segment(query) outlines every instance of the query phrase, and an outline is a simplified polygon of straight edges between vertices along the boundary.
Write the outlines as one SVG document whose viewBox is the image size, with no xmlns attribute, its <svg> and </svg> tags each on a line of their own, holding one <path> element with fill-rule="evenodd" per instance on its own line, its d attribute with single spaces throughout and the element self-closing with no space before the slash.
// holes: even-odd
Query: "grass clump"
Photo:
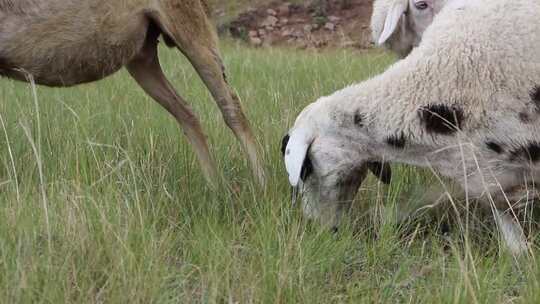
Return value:
<svg viewBox="0 0 540 304">
<path fill-rule="evenodd" d="M 208 134 L 213 153 L 228 185 L 215 193 L 209 192 L 190 148 L 173 119 L 153 101 L 123 72 L 107 80 L 70 89 L 36 88 L 37 104 L 30 85 L 4 80 L 0 83 L 0 178 L 0 303 L 366 303 L 395 302 L 424 303 L 532 303 L 538 298 L 538 269 L 532 260 L 517 264 L 505 254 L 499 255 L 497 238 L 485 228 L 468 248 L 460 233 L 440 234 L 435 223 L 413 221 L 402 224 L 402 207 L 417 204 L 424 188 L 432 179 L 429 173 L 405 167 L 396 168 L 396 177 L 390 187 L 384 189 L 371 178 L 363 185 L 353 211 L 337 235 L 303 219 L 299 211 L 291 207 L 288 186 L 279 151 L 280 139 L 301 109 L 318 97 L 381 72 L 394 60 L 385 54 L 347 51 L 301 52 L 283 49 L 252 50 L 227 42 L 222 48 L 233 87 L 237 89 L 263 149 L 269 183 L 265 194 L 257 190 L 239 146 L 226 128 L 215 105 L 188 63 L 175 51 L 161 49 L 162 61 L 172 82 L 200 116 Z"/>
</svg>

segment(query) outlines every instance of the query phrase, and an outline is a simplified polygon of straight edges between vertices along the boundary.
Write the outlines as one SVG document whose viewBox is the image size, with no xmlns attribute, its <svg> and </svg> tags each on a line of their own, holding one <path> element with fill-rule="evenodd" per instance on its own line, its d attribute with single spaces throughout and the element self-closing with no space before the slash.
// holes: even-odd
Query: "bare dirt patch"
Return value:
<svg viewBox="0 0 540 304">
<path fill-rule="evenodd" d="M 365 49 L 372 47 L 369 23 L 372 11 L 372 0 L 326 0 L 322 8 L 319 0 L 307 1 L 303 3 L 295 3 L 281 0 L 277 0 L 269 3 L 247 9 L 236 18 L 222 27 L 222 31 L 229 32 L 232 37 L 244 40 L 254 46 L 289 46 L 301 48 L 350 47 Z"/>
</svg>

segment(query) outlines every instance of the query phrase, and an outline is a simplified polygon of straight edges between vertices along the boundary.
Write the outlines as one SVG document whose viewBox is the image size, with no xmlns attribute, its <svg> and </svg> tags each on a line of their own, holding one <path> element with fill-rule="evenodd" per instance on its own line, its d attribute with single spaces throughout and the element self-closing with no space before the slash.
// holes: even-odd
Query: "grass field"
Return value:
<svg viewBox="0 0 540 304">
<path fill-rule="evenodd" d="M 177 52 L 162 49 L 162 57 L 171 80 L 202 117 L 215 156 L 228 184 L 216 193 L 208 191 L 192 152 L 172 118 L 145 95 L 124 72 L 104 81 L 71 89 L 36 88 L 37 103 L 30 85 L 3 80 L 0 84 L 0 303 L 530 303 L 540 302 L 540 274 L 534 258 L 517 262 L 500 250 L 497 234 L 484 219 L 471 217 L 464 234 L 455 229 L 443 235 L 428 216 L 412 221 L 402 221 L 404 209 L 414 209 L 426 185 L 433 183 L 430 174 L 409 168 L 397 168 L 391 187 L 380 186 L 372 177 L 363 185 L 351 215 L 335 235 L 303 219 L 299 210 L 291 207 L 289 190 L 279 151 L 280 139 L 301 109 L 319 96 L 383 71 L 393 60 L 385 54 L 344 51 L 314 53 L 272 49 L 252 50 L 227 42 L 222 48 L 232 85 L 237 89 L 263 148 L 269 183 L 265 194 L 256 188 L 238 145 L 222 121 L 219 113 L 192 69 Z"/>
</svg>

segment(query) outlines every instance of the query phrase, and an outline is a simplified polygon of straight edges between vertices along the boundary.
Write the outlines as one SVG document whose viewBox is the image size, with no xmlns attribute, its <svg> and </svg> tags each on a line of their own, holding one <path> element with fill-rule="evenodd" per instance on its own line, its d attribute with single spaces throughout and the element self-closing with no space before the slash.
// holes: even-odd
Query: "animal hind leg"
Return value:
<svg viewBox="0 0 540 304">
<path fill-rule="evenodd" d="M 528 246 L 527 240 L 524 232 L 521 226 L 514 217 L 509 213 L 502 213 L 496 209 L 494 211 L 494 215 L 498 228 L 506 246 L 513 255 L 518 256 L 522 254 L 527 252 Z"/>
<path fill-rule="evenodd" d="M 253 172 L 257 179 L 260 185 L 265 185 L 265 178 L 263 166 L 260 160 L 256 141 L 248 121 L 243 112 L 238 98 L 226 82 L 224 69 L 219 56 L 216 50 L 205 48 L 187 55 L 190 60 L 215 99 L 221 111 L 227 125 L 233 132 L 242 145 L 248 157 L 252 167 Z"/>
<path fill-rule="evenodd" d="M 504 245 L 513 256 L 519 256 L 527 252 L 529 247 L 525 233 L 518 219 L 517 212 L 520 207 L 537 198 L 539 193 L 533 189 L 525 187 L 516 187 L 502 193 L 499 189 L 494 190 L 489 196 L 484 193 L 469 193 L 469 199 L 478 200 L 483 204 L 485 208 L 490 208 L 498 230 Z M 442 207 L 441 204 L 453 204 L 458 201 L 465 201 L 465 193 L 462 188 L 454 187 L 457 185 L 449 185 L 447 190 L 450 192 L 443 191 L 438 187 L 428 190 L 426 195 L 423 200 L 434 203 L 420 208 L 416 212 L 423 210 Z M 470 210 L 465 211 L 470 213 Z"/>
<path fill-rule="evenodd" d="M 145 91 L 149 95 L 173 115 L 181 126 L 190 143 L 194 148 L 205 177 L 211 186 L 215 188 L 217 184 L 217 172 L 215 163 L 210 154 L 206 138 L 199 121 L 189 106 L 175 90 L 165 76 L 160 65 L 157 52 L 157 40 L 151 39 L 145 46 L 139 55 L 134 59 L 128 63 L 127 68 L 130 74 Z"/>
<path fill-rule="evenodd" d="M 493 206 L 495 219 L 501 235 L 511 253 L 517 256 L 527 252 L 528 248 L 527 238 L 523 229 L 523 228 L 519 222 L 520 215 L 519 210 L 526 208 L 529 204 L 533 204 L 538 201 L 539 193 L 534 184 L 524 184 L 513 187 L 503 192 L 495 195 L 494 199 L 497 203 Z"/>
<path fill-rule="evenodd" d="M 171 11 L 167 13 L 163 11 L 153 11 L 148 14 L 149 18 L 159 26 L 168 45 L 175 45 L 189 60 L 209 90 L 220 109 L 227 125 L 233 132 L 242 145 L 250 161 L 254 174 L 261 185 L 265 186 L 265 178 L 263 166 L 259 158 L 258 146 L 248 121 L 243 112 L 238 97 L 227 83 L 223 65 L 217 46 L 217 38 L 211 24 L 201 10 L 192 7 L 183 9 L 190 10 L 190 18 L 184 13 L 186 19 L 192 20 L 193 24 L 190 30 L 175 24 L 173 15 L 179 11 Z"/>
</svg>

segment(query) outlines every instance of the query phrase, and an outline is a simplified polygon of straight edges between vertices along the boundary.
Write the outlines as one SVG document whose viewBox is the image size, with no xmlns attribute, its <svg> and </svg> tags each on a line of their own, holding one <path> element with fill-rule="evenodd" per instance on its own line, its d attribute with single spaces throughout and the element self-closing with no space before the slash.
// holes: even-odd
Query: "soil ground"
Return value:
<svg viewBox="0 0 540 304">
<path fill-rule="evenodd" d="M 220 25 L 220 33 L 229 33 L 232 37 L 244 40 L 254 46 L 291 46 L 301 48 L 349 47 L 365 49 L 372 46 L 370 33 L 369 22 L 372 10 L 372 0 L 327 0 L 325 9 L 321 9 L 319 1 L 308 1 L 296 2 L 277 0 L 269 2 L 247 5 L 242 12 L 225 23 Z M 225 12 L 223 8 L 216 8 L 216 15 L 224 16 Z"/>
</svg>

